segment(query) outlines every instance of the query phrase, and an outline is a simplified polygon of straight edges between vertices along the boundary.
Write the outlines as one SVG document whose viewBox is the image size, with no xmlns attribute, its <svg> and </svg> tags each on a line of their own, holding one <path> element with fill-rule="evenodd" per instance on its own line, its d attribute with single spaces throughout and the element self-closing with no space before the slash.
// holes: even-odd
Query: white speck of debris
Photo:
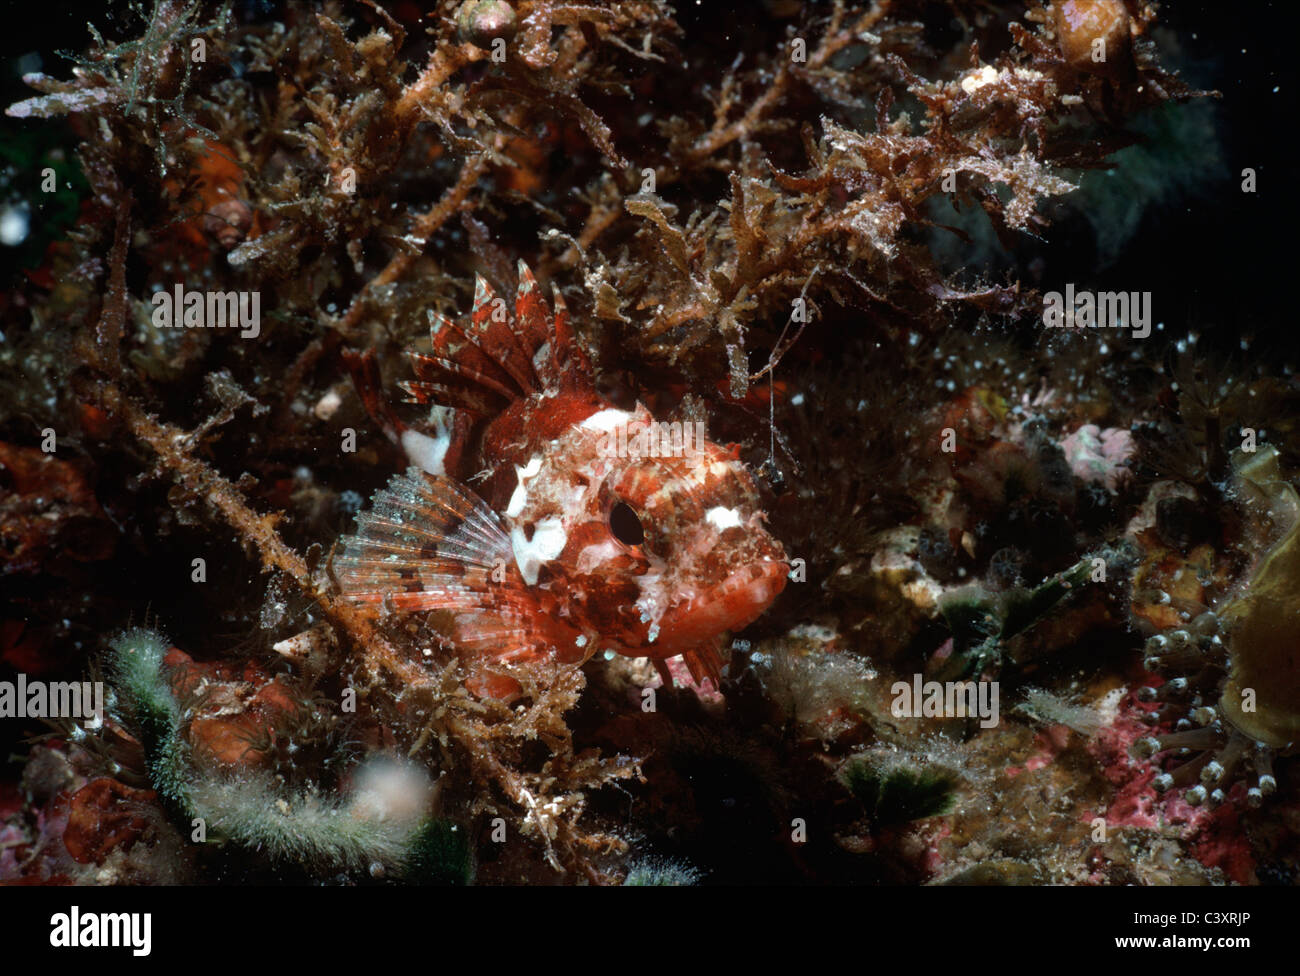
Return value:
<svg viewBox="0 0 1300 976">
<path fill-rule="evenodd" d="M 0 243 L 9 246 L 18 246 L 28 237 L 30 221 L 30 214 L 26 206 L 22 204 L 10 204 L 0 211 Z"/>
<path fill-rule="evenodd" d="M 330 419 L 342 404 L 342 398 L 337 390 L 331 389 L 318 401 L 313 410 L 316 417 L 323 421 Z"/>
<path fill-rule="evenodd" d="M 963 77 L 961 81 L 961 88 L 970 95 L 980 88 L 997 81 L 999 76 L 997 69 L 990 65 L 985 65 L 982 69 L 974 70 Z"/>
</svg>

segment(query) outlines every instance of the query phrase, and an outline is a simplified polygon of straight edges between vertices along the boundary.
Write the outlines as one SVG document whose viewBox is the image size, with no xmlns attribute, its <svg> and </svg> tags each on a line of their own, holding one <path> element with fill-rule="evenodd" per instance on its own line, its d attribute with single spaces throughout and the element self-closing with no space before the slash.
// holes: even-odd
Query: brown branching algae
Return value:
<svg viewBox="0 0 1300 976">
<path fill-rule="evenodd" d="M 9 257 L 0 324 L 0 722 L 14 757 L 0 781 L 0 881 L 87 884 L 308 882 L 388 884 L 1266 884 L 1297 878 L 1300 708 L 1300 394 L 1283 311 L 1247 294 L 1246 276 L 1285 278 L 1265 232 L 1270 164 L 1240 93 L 1199 34 L 1213 21 L 1146 0 L 763 0 L 738 15 L 721 4 L 539 0 L 152 2 L 89 10 L 90 32 L 14 52 L 7 97 L 0 235 Z"/>
</svg>

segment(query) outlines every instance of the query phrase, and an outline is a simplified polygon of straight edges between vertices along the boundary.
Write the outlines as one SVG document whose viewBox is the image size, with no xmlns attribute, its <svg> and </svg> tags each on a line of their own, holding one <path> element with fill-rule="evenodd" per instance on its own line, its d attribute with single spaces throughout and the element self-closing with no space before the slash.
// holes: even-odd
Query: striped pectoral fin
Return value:
<svg viewBox="0 0 1300 976">
<path fill-rule="evenodd" d="M 520 614 L 499 607 L 463 611 L 457 614 L 453 624 L 451 636 L 467 674 L 466 685 L 475 696 L 511 702 L 521 695 L 521 682 L 511 674 L 511 665 L 535 661 L 544 658 L 545 649 L 535 643 L 530 624 L 532 614 Z"/>
<path fill-rule="evenodd" d="M 477 496 L 454 480 L 412 469 L 376 494 L 371 510 L 358 516 L 356 534 L 344 538 L 342 555 L 334 560 L 334 571 L 345 600 L 360 606 L 405 613 L 447 611 L 446 633 L 471 672 L 471 691 L 508 700 L 512 694 L 497 694 L 514 682 L 514 696 L 520 690 L 508 673 L 508 665 L 552 658 L 562 661 L 584 660 L 577 631 L 558 618 L 551 595 L 525 585 L 515 565 L 512 544 L 498 516 Z"/>
<path fill-rule="evenodd" d="M 497 515 L 478 497 L 452 479 L 431 474 L 412 468 L 375 495 L 370 511 L 357 515 L 357 533 L 343 538 L 343 553 L 333 564 L 344 599 L 363 606 L 390 603 L 393 608 L 404 611 L 473 609 L 495 604 L 511 584 L 512 543 Z"/>
</svg>

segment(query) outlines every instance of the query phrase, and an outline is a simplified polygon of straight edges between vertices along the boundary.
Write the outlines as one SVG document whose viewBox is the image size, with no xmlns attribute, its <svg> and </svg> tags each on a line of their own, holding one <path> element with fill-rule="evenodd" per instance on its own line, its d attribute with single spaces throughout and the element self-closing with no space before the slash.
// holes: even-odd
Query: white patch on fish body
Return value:
<svg viewBox="0 0 1300 976">
<path fill-rule="evenodd" d="M 520 477 L 505 511 L 505 515 L 511 518 L 516 518 L 521 514 L 527 501 L 527 490 L 522 477 Z"/>
<path fill-rule="evenodd" d="M 594 572 L 605 563 L 616 558 L 621 555 L 622 551 L 618 544 L 612 540 L 607 540 L 602 542 L 589 545 L 583 548 L 577 555 L 575 566 L 577 574 L 588 575 Z"/>
<path fill-rule="evenodd" d="M 718 506 L 709 510 L 706 514 L 705 519 L 720 531 L 733 527 L 738 527 L 742 525 L 742 521 L 738 512 L 734 509 Z"/>
<path fill-rule="evenodd" d="M 531 586 L 537 583 L 541 565 L 557 557 L 563 550 L 567 541 L 567 536 L 560 518 L 552 516 L 541 520 L 537 523 L 531 540 L 526 539 L 523 527 L 515 526 L 511 531 L 511 543 L 517 566 L 526 584 Z"/>
<path fill-rule="evenodd" d="M 615 408 L 606 408 L 591 415 L 580 424 L 581 428 L 607 433 L 615 430 L 631 421 L 635 415 L 626 411 Z"/>
<path fill-rule="evenodd" d="M 525 467 L 516 466 L 517 484 L 505 511 L 505 515 L 511 518 L 517 518 L 522 512 L 526 504 L 528 495 L 525 481 L 535 476 L 541 470 L 542 460 L 541 455 L 534 455 Z"/>
</svg>

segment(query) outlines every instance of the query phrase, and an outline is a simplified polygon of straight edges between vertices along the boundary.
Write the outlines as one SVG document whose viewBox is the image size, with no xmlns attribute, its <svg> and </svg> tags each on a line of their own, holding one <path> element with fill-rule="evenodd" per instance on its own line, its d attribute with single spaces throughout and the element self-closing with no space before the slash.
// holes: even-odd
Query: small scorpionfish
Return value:
<svg viewBox="0 0 1300 976">
<path fill-rule="evenodd" d="M 430 313 L 432 353 L 410 353 L 416 379 L 402 384 L 411 401 L 432 407 L 423 430 L 404 425 L 379 395 L 379 371 L 372 355 L 347 354 L 348 365 L 368 410 L 401 445 L 414 466 L 377 494 L 333 564 L 344 599 L 375 612 L 429 613 L 432 626 L 452 643 L 469 672 L 468 687 L 482 697 L 512 700 L 522 688 L 510 673 L 513 663 L 550 659 L 577 665 L 599 650 L 652 659 L 668 684 L 667 659 L 680 655 L 697 684 L 708 678 L 717 686 L 727 634 L 757 619 L 783 589 L 789 572 L 783 547 L 765 529 L 758 494 L 734 444 L 726 448 L 690 434 L 692 425 L 656 424 L 646 407 L 620 410 L 597 392 L 590 364 L 574 336 L 558 289 L 550 315 L 532 273 L 521 261 L 514 316 L 479 276 L 470 321 L 460 324 Z M 464 485 L 469 478 L 483 479 L 480 495 Z"/>
</svg>

